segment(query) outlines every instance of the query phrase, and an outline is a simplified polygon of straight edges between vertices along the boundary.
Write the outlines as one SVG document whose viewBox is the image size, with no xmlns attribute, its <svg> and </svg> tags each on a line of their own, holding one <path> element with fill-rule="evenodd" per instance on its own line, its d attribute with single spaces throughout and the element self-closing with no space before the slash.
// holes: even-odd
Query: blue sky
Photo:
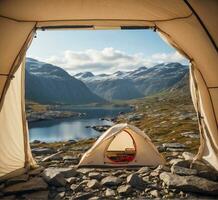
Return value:
<svg viewBox="0 0 218 200">
<path fill-rule="evenodd" d="M 27 56 L 57 65 L 64 68 L 72 74 L 82 71 L 91 71 L 95 73 L 111 73 L 117 70 L 130 70 L 145 65 L 148 67 L 161 62 L 184 62 L 183 58 L 171 47 L 162 40 L 157 33 L 150 30 L 106 30 L 90 31 L 86 30 L 78 31 L 71 31 L 37 31 L 37 37 L 33 41 L 27 53 Z"/>
</svg>

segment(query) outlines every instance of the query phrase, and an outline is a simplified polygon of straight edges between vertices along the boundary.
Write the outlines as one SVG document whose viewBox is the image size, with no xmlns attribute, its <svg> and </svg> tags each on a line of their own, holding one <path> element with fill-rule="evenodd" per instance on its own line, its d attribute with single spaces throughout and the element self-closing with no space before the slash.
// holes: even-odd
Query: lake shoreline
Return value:
<svg viewBox="0 0 218 200">
<path fill-rule="evenodd" d="M 107 105 L 63 105 L 59 104 L 55 105 L 45 105 L 33 102 L 28 102 L 27 100 L 26 105 L 26 116 L 28 123 L 29 123 L 46 120 L 62 119 L 73 118 L 78 119 L 86 117 L 89 113 L 90 112 L 87 113 L 88 110 L 91 111 L 107 109 L 109 110 L 118 109 L 129 109 L 130 112 L 134 109 L 130 106 L 124 105 L 109 104 Z M 113 117 L 107 116 L 100 116 L 100 119 L 105 120 L 113 121 Z M 121 112 L 117 114 L 123 114 L 122 110 Z"/>
</svg>

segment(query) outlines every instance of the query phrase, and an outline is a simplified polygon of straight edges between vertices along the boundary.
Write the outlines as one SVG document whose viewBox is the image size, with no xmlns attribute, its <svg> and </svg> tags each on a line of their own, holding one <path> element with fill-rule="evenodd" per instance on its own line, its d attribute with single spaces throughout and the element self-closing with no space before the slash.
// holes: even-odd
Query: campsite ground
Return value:
<svg viewBox="0 0 218 200">
<path fill-rule="evenodd" d="M 191 100 L 190 96 L 179 93 L 169 92 L 142 99 L 135 100 L 128 102 L 136 107 L 135 111 L 131 113 L 121 115 L 115 120 L 118 122 L 127 122 L 135 125 L 140 128 L 148 135 L 165 157 L 167 161 L 166 165 L 155 168 L 151 168 L 147 167 L 131 169 L 122 168 L 118 169 L 100 169 L 96 168 L 84 169 L 75 169 L 83 153 L 95 142 L 96 138 L 77 141 L 72 140 L 64 142 L 48 143 L 37 141 L 31 143 L 32 152 L 37 162 L 41 167 L 31 171 L 25 175 L 8 181 L 0 185 L 0 194 L 4 200 L 6 196 L 12 199 L 79 199 L 124 199 L 173 198 L 182 198 L 195 199 L 202 198 L 213 199 L 218 197 L 218 173 L 209 167 L 200 162 L 194 164 L 192 169 L 189 168 L 190 164 L 190 160 L 197 151 L 199 144 L 199 138 L 196 115 Z"/>
</svg>

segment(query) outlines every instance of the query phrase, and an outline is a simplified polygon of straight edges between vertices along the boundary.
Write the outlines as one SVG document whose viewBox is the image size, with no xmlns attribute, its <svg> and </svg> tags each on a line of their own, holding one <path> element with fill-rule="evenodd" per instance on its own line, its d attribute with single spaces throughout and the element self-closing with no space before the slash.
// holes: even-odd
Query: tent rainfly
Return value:
<svg viewBox="0 0 218 200">
<path fill-rule="evenodd" d="M 143 132 L 137 128 L 131 125 L 125 124 L 117 124 L 110 128 L 103 134 L 102 134 L 94 144 L 82 157 L 78 166 L 78 167 L 99 166 L 103 167 L 106 166 L 111 166 L 115 167 L 120 166 L 155 166 L 160 165 L 165 163 L 164 159 L 153 144 L 148 136 Z"/>
<path fill-rule="evenodd" d="M 24 68 L 22 62 L 25 57 L 25 53 L 35 34 L 36 30 L 61 29 L 87 29 L 91 30 L 102 29 L 143 29 L 150 28 L 156 31 L 181 53 L 190 60 L 190 85 L 192 97 L 197 114 L 201 134 L 199 152 L 195 157 L 211 164 L 218 171 L 218 72 L 217 68 L 218 58 L 217 50 L 218 36 L 218 1 L 214 0 L 140 0 L 79 0 L 75 1 L 69 0 L 53 0 L 52 2 L 48 0 L 1 0 L 0 3 L 0 179 L 6 178 L 22 172 L 30 167 L 35 165 L 29 146 L 24 106 L 24 97 L 23 76 L 22 72 Z"/>
</svg>

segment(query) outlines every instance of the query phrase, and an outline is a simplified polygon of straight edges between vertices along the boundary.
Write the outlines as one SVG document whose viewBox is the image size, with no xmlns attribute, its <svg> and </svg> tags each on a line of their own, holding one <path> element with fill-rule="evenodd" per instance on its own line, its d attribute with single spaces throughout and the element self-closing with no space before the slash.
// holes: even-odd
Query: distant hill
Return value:
<svg viewBox="0 0 218 200">
<path fill-rule="evenodd" d="M 25 81 L 26 95 L 26 99 L 44 104 L 52 104 L 56 103 L 71 104 L 81 104 L 96 103 L 101 103 L 106 102 L 102 98 L 91 92 L 87 86 L 81 81 L 75 78 L 59 67 L 33 59 L 27 57 L 26 62 L 26 77 Z"/>
<path fill-rule="evenodd" d="M 149 68 L 145 67 L 141 67 L 136 70 L 124 72 L 118 71 L 112 74 L 106 74 L 94 75 L 90 72 L 79 73 L 73 76 L 83 81 L 94 93 L 103 98 L 109 100 L 123 100 L 139 98 L 145 96 L 147 96 L 161 92 L 165 90 L 169 90 L 173 88 L 179 87 L 180 82 L 180 88 L 183 87 L 183 84 L 187 84 L 185 77 L 188 77 L 188 66 L 177 63 L 162 63 Z"/>
</svg>

